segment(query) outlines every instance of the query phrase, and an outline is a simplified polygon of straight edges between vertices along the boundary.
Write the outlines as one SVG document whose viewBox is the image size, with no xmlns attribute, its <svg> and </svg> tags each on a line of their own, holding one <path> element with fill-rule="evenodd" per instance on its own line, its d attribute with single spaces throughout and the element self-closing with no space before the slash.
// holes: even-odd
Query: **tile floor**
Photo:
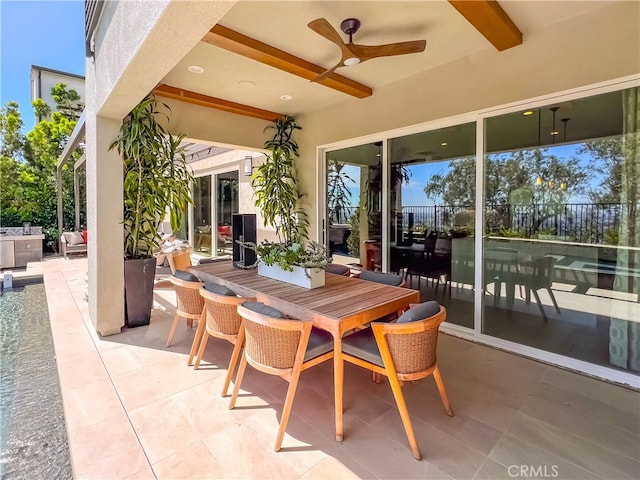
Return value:
<svg viewBox="0 0 640 480">
<path fill-rule="evenodd" d="M 419 462 L 412 458 L 388 384 L 373 384 L 369 373 L 347 364 L 345 375 L 345 441 L 338 443 L 333 438 L 332 369 L 329 362 L 303 372 L 281 452 L 272 451 L 287 382 L 248 369 L 237 407 L 229 411 L 227 398 L 219 396 L 232 345 L 211 338 L 200 371 L 187 367 L 186 360 L 194 331 L 181 324 L 172 347 L 164 347 L 175 303 L 175 295 L 170 289 L 157 289 L 152 324 L 102 339 L 95 333 L 87 312 L 87 259 L 79 258 L 70 260 L 54 259 L 42 263 L 55 345 L 74 472 L 77 479 L 198 479 L 202 478 L 297 479 L 499 479 L 503 478 L 616 479 L 640 479 L 640 393 L 451 336 L 441 335 L 438 347 L 439 363 L 455 413 L 453 419 L 445 415 L 432 379 L 405 385 L 404 392 L 424 459 Z"/>
</svg>

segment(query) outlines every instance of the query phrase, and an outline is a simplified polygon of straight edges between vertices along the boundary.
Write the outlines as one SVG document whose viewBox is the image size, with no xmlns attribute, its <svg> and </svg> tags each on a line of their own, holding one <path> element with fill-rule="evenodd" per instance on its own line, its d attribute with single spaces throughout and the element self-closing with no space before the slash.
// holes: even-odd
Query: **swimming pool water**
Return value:
<svg viewBox="0 0 640 480">
<path fill-rule="evenodd" d="M 44 284 L 14 280 L 14 288 L 5 290 L 0 298 L 0 479 L 69 479 L 73 478 L 52 337 L 48 314 Z"/>
</svg>

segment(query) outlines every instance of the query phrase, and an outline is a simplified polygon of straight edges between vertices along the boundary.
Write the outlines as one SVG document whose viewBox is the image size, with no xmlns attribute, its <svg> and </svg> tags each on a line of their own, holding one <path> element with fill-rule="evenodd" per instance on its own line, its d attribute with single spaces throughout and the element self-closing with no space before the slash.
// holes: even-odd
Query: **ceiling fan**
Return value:
<svg viewBox="0 0 640 480">
<path fill-rule="evenodd" d="M 355 18 L 349 18 L 342 21 L 340 27 L 343 32 L 349 36 L 349 43 L 345 43 L 340 35 L 325 18 L 320 18 L 310 22 L 307 26 L 320 35 L 339 46 L 342 53 L 342 57 L 339 63 L 316 77 L 312 81 L 321 81 L 338 68 L 345 66 L 351 66 L 372 59 L 379 57 L 401 55 L 413 53 L 418 53 L 424 51 L 426 46 L 426 40 L 409 41 L 375 46 L 360 45 L 352 43 L 352 36 L 360 29 L 361 22 Z"/>
</svg>

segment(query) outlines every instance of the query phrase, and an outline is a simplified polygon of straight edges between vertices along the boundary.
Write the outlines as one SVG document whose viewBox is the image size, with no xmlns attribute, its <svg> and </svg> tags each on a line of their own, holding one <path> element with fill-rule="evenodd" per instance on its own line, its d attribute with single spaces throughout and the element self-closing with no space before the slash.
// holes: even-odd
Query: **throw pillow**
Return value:
<svg viewBox="0 0 640 480">
<path fill-rule="evenodd" d="M 76 245 L 81 245 L 85 243 L 82 234 L 79 232 L 75 231 L 73 232 L 67 232 L 63 233 L 64 236 L 67 244 L 71 246 Z"/>
</svg>

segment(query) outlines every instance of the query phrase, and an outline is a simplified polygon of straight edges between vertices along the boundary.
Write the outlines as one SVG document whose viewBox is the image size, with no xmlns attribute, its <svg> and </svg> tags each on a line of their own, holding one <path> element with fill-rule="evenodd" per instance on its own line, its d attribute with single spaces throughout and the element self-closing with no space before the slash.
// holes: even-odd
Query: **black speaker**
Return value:
<svg viewBox="0 0 640 480">
<path fill-rule="evenodd" d="M 256 214 L 232 214 L 233 258 L 233 265 L 239 268 L 250 266 L 256 263 L 256 252 L 240 245 L 236 240 L 243 242 L 250 242 L 257 243 Z"/>
</svg>

